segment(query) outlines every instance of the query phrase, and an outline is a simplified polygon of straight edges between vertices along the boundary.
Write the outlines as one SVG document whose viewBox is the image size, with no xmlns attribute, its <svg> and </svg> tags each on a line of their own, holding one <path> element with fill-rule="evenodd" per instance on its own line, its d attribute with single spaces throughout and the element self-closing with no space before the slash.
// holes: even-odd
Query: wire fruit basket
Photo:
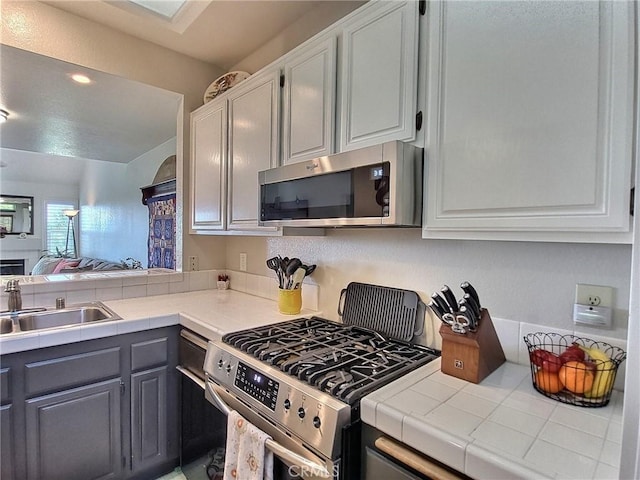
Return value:
<svg viewBox="0 0 640 480">
<path fill-rule="evenodd" d="M 538 332 L 524 335 L 524 341 L 528 348 L 533 386 L 540 393 L 548 397 L 561 402 L 582 407 L 604 407 L 609 403 L 618 367 L 626 359 L 626 351 L 609 344 L 575 336 Z"/>
</svg>

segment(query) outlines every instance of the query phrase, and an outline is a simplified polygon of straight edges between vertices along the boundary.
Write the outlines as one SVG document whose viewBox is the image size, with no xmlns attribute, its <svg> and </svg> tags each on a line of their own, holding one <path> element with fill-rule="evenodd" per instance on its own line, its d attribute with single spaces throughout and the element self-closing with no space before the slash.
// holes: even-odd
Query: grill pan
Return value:
<svg viewBox="0 0 640 480">
<path fill-rule="evenodd" d="M 350 282 L 347 287 L 341 291 L 338 310 L 344 324 L 364 327 L 378 332 L 388 337 L 410 343 L 414 336 L 421 334 L 424 324 L 425 306 L 416 292 L 412 291 L 376 285 L 354 282 Z"/>
</svg>

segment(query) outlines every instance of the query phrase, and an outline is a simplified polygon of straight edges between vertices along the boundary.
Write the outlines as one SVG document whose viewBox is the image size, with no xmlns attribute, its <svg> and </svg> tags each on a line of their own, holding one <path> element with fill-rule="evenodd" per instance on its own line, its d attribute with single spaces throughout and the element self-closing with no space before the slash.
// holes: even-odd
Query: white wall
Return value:
<svg viewBox="0 0 640 480">
<path fill-rule="evenodd" d="M 483 303 L 494 317 L 573 330 L 572 313 L 576 282 L 614 286 L 614 330 L 581 329 L 587 333 L 626 339 L 628 315 L 631 249 L 629 245 L 562 244 L 522 242 L 423 240 L 419 229 L 328 229 L 326 237 L 237 238 L 227 246 L 227 268 L 238 270 L 239 252 L 248 253 L 248 272 L 276 277 L 265 265 L 265 259 L 275 255 L 298 257 L 305 263 L 316 263 L 318 267 L 311 279 L 320 285 L 319 307 L 325 317 L 335 319 L 340 290 L 352 281 L 362 282 L 415 290 L 426 300 L 432 292 L 447 284 L 459 294 L 459 283 L 469 281 L 477 288 Z"/>
<path fill-rule="evenodd" d="M 151 184 L 159 167 L 166 158 L 176 153 L 176 137 L 126 164 L 91 160 L 87 162 L 84 177 L 80 185 L 80 236 L 79 243 L 81 255 L 117 261 L 130 257 L 140 261 L 145 268 L 147 264 L 148 216 L 148 207 L 142 204 L 140 188 Z"/>
</svg>

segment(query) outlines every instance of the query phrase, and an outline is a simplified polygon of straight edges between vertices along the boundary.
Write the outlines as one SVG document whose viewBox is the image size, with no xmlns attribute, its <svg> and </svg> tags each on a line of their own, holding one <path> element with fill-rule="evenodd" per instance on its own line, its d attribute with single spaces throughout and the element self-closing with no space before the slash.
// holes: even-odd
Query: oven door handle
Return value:
<svg viewBox="0 0 640 480">
<path fill-rule="evenodd" d="M 185 368 L 179 365 L 175 367 L 177 370 L 195 383 L 203 390 L 205 390 L 205 384 L 204 380 L 203 380 Z"/>
<path fill-rule="evenodd" d="M 312 471 L 315 475 L 328 478 L 332 476 L 325 466 L 313 462 L 297 454 L 271 439 L 265 440 L 265 447 L 286 463 L 302 467 L 303 469 Z M 228 416 L 232 410 L 212 387 L 207 382 L 206 391 L 224 414 Z"/>
</svg>

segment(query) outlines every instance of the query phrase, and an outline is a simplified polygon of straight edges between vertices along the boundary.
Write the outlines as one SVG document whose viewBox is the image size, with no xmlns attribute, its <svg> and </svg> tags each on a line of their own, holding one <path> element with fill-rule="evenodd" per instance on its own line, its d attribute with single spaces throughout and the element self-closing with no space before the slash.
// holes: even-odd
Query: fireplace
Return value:
<svg viewBox="0 0 640 480">
<path fill-rule="evenodd" d="M 25 259 L 0 259 L 0 275 L 25 275 Z"/>
</svg>

